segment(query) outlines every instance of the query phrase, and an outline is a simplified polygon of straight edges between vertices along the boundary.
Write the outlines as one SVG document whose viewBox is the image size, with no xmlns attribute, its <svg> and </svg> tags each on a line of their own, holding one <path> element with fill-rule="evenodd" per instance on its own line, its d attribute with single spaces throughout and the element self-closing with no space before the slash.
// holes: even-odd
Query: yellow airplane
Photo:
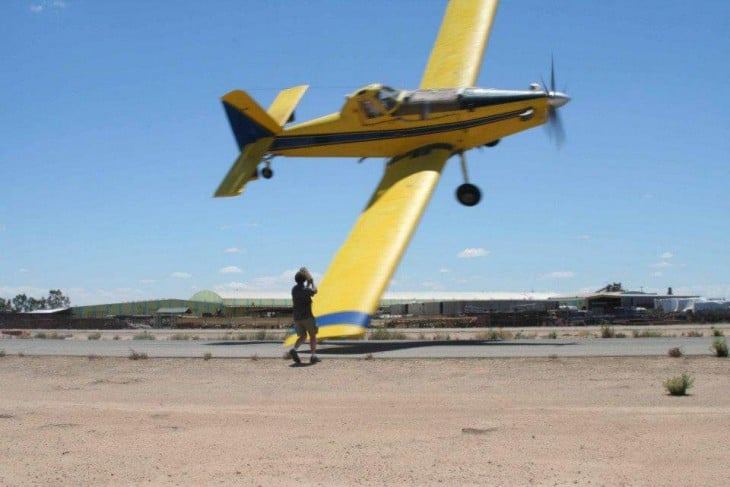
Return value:
<svg viewBox="0 0 730 487">
<path fill-rule="evenodd" d="M 563 133 L 557 109 L 571 100 L 566 94 L 556 91 L 553 68 L 550 87 L 533 83 L 524 91 L 474 88 L 499 0 L 450 0 L 419 88 L 414 90 L 401 90 L 380 84 L 370 84 L 349 95 L 340 111 L 304 123 L 287 126 L 307 86 L 294 87 L 280 92 L 267 111 L 244 92 L 236 89 L 221 98 L 241 153 L 214 194 L 217 198 L 241 195 L 245 184 L 261 177 L 272 178 L 271 159 L 276 156 L 303 157 L 385 157 L 390 159 L 379 185 L 325 274 L 313 303 L 320 338 L 355 337 L 363 335 L 422 215 L 447 161 L 453 155 L 459 156 L 465 182 L 457 188 L 457 200 L 467 206 L 477 205 L 481 197 L 479 189 L 469 182 L 464 152 L 475 147 L 496 145 L 503 137 L 549 122 L 559 140 Z M 297 337 L 290 335 L 283 344 L 291 345 Z"/>
</svg>

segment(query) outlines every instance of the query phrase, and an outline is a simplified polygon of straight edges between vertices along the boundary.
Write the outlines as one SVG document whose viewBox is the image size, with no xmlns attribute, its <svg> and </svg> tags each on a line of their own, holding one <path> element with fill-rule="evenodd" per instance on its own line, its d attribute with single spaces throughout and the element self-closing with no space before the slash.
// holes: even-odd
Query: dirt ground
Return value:
<svg viewBox="0 0 730 487">
<path fill-rule="evenodd" d="M 68 358 L 0 356 L 0 485 L 415 485 L 567 485 L 648 486 L 727 485 L 730 413 L 730 360 L 711 357 L 396 360 L 378 359 L 328 359 L 314 366 L 292 367 L 284 360 L 165 359 L 132 361 L 126 358 Z M 684 371 L 696 378 L 688 397 L 668 397 L 661 382 Z"/>
</svg>

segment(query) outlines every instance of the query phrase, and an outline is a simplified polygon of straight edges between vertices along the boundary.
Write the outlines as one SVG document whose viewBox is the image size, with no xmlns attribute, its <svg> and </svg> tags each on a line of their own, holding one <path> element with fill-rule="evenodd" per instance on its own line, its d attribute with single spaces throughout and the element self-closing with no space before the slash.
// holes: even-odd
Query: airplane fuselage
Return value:
<svg viewBox="0 0 730 487">
<path fill-rule="evenodd" d="M 310 157 L 395 157 L 429 145 L 449 146 L 456 153 L 494 142 L 504 137 L 546 123 L 548 116 L 548 92 L 536 89 L 517 91 L 474 88 L 401 91 L 376 84 L 366 86 L 348 97 L 340 112 L 288 127 L 275 137 L 269 151 L 272 155 Z"/>
</svg>

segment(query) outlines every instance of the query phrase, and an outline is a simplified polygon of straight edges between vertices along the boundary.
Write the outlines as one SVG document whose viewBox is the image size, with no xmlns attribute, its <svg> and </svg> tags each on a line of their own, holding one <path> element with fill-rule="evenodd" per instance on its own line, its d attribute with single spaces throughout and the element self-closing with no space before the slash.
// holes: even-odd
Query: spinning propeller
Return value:
<svg viewBox="0 0 730 487">
<path fill-rule="evenodd" d="M 570 97 L 563 92 L 556 91 L 555 84 L 554 60 L 551 58 L 551 80 L 550 90 L 542 79 L 543 88 L 548 97 L 548 120 L 546 126 L 549 136 L 555 142 L 558 147 L 562 146 L 565 139 L 565 133 L 562 122 L 557 109 L 570 102 Z"/>
</svg>

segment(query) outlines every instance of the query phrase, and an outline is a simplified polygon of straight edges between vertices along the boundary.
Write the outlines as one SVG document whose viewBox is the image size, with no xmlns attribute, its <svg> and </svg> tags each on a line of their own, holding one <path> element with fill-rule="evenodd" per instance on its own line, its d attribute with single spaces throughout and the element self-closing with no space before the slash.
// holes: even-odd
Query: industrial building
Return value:
<svg viewBox="0 0 730 487">
<path fill-rule="evenodd" d="M 381 302 L 379 316 L 385 318 L 412 316 L 442 316 L 446 317 L 469 316 L 481 316 L 485 318 L 480 322 L 503 322 L 516 323 L 522 321 L 533 323 L 563 322 L 586 323 L 596 319 L 619 318 L 639 315 L 656 308 L 657 313 L 678 312 L 678 307 L 703 301 L 696 296 L 676 296 L 669 287 L 666 295 L 624 290 L 620 283 L 612 283 L 594 292 L 580 295 L 558 296 L 542 293 L 442 293 L 438 295 L 422 293 L 390 293 Z M 214 291 L 199 291 L 187 300 L 177 299 L 162 299 L 88 306 L 80 306 L 72 308 L 73 317 L 77 319 L 122 319 L 129 323 L 142 321 L 160 326 L 174 326 L 179 318 L 228 318 L 260 316 L 287 316 L 291 311 L 292 302 L 287 292 L 243 298 L 224 298 Z M 713 304 L 715 310 L 724 307 Z M 704 309 L 701 302 L 696 309 Z"/>
</svg>

